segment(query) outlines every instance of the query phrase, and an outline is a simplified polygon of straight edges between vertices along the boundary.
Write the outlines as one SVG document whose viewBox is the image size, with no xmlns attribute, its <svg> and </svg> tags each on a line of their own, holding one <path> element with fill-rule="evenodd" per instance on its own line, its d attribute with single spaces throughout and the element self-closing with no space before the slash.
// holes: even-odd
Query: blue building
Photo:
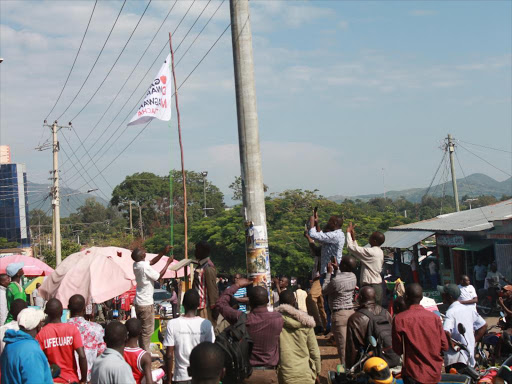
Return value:
<svg viewBox="0 0 512 384">
<path fill-rule="evenodd" d="M 26 169 L 24 164 L 8 163 L 10 164 L 0 164 L 0 237 L 4 237 L 10 242 L 17 242 L 22 247 L 30 247 L 29 214 Z"/>
</svg>

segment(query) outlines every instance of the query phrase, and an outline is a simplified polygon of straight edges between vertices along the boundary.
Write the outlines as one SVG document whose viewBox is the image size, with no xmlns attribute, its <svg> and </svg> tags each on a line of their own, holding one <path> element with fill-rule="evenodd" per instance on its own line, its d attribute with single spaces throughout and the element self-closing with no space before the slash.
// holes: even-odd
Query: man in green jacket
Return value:
<svg viewBox="0 0 512 384">
<path fill-rule="evenodd" d="M 280 335 L 280 362 L 278 368 L 278 380 L 279 384 L 309 384 L 320 383 L 319 379 L 319 375 L 321 371 L 321 360 L 320 353 L 314 331 L 315 324 L 315 320 L 305 312 L 299 310 L 295 308 L 295 296 L 291 290 L 285 290 L 280 295 L 280 306 L 275 309 L 282 315 L 284 322 L 283 329 Z"/>
<path fill-rule="evenodd" d="M 10 310 L 11 303 L 17 299 L 27 300 L 27 298 L 23 288 L 21 284 L 21 278 L 24 274 L 23 270 L 24 262 L 20 262 L 18 263 L 12 263 L 7 266 L 6 271 L 7 275 L 11 276 L 11 282 L 8 287 L 6 295 L 9 312 L 8 316 L 5 322 L 7 324 L 13 320 Z"/>
</svg>

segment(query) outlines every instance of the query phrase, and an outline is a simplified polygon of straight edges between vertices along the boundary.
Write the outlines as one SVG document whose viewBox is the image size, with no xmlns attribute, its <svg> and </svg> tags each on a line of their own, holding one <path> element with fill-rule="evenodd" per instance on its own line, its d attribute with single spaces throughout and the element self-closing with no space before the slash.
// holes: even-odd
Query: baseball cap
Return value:
<svg viewBox="0 0 512 384">
<path fill-rule="evenodd" d="M 24 267 L 24 263 L 22 262 L 19 262 L 15 263 L 11 263 L 7 266 L 6 271 L 7 275 L 11 277 L 14 277 L 18 272 L 18 271 Z"/>
<path fill-rule="evenodd" d="M 39 309 L 31 308 L 26 308 L 21 311 L 18 315 L 17 320 L 19 326 L 27 330 L 31 330 L 36 328 L 45 317 L 44 311 Z"/>
<path fill-rule="evenodd" d="M 443 286 L 437 286 L 437 290 L 442 294 L 446 293 L 447 294 L 454 299 L 458 299 L 460 296 L 460 288 L 455 284 L 447 284 Z"/>
</svg>

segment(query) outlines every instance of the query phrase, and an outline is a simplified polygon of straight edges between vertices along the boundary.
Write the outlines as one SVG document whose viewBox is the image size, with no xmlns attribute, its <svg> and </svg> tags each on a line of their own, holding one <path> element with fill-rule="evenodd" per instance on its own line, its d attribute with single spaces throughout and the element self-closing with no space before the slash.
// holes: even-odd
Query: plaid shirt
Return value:
<svg viewBox="0 0 512 384">
<path fill-rule="evenodd" d="M 331 311 L 343 309 L 353 309 L 353 295 L 357 282 L 356 275 L 351 272 L 338 272 L 334 275 L 327 274 L 322 287 L 322 293 L 328 296 L 328 301 Z"/>
<path fill-rule="evenodd" d="M 320 273 L 324 275 L 327 271 L 327 264 L 331 261 L 331 257 L 335 257 L 339 265 L 342 259 L 342 253 L 345 242 L 345 236 L 341 229 L 330 232 L 318 232 L 315 227 L 312 227 L 309 232 L 309 236 L 313 239 L 321 243 L 322 249 L 321 247 Z"/>
</svg>

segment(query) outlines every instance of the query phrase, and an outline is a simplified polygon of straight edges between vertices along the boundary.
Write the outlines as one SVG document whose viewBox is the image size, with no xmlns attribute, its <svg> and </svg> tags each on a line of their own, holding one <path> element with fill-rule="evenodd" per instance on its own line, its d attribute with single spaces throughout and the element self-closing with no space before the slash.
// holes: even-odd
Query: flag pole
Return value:
<svg viewBox="0 0 512 384">
<path fill-rule="evenodd" d="M 170 32 L 169 34 L 169 39 L 171 58 L 172 67 L 173 83 L 174 81 L 175 100 L 177 115 L 179 142 L 181 158 L 181 163 L 183 184 L 184 206 L 183 212 L 184 216 L 184 258 L 188 260 L 188 232 L 187 203 L 186 176 L 184 165 L 184 159 L 182 139 L 180 119 L 179 105 L 178 100 L 178 91 L 177 87 L 175 70 L 174 57 L 174 52 L 172 46 L 172 37 Z"/>
</svg>

